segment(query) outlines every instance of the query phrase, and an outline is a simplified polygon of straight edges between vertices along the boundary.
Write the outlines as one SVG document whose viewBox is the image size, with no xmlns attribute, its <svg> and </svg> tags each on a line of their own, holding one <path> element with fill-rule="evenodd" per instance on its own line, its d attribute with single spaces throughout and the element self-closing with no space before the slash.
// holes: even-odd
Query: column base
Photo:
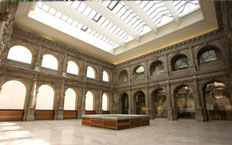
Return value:
<svg viewBox="0 0 232 145">
<path fill-rule="evenodd" d="M 201 108 L 194 110 L 196 111 L 195 118 L 196 120 L 200 121 L 204 121 L 203 111 Z"/>
<path fill-rule="evenodd" d="M 31 108 L 27 109 L 23 120 L 26 121 L 31 121 L 35 120 L 35 109 L 34 108 Z"/>
<path fill-rule="evenodd" d="M 168 110 L 168 117 L 167 115 L 168 120 L 176 120 L 174 116 L 173 115 L 173 110 Z"/>
<path fill-rule="evenodd" d="M 54 119 L 57 120 L 63 120 L 63 109 L 58 109 L 55 111 L 55 115 Z"/>
</svg>

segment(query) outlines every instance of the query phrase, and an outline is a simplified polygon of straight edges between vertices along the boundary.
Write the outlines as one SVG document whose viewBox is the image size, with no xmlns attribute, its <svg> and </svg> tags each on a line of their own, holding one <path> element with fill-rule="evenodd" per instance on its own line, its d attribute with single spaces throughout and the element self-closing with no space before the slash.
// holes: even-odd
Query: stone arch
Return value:
<svg viewBox="0 0 232 145">
<path fill-rule="evenodd" d="M 150 108 L 154 109 L 150 112 L 153 112 L 152 116 L 154 116 L 156 118 L 167 118 L 168 114 L 167 105 L 168 107 L 167 102 L 168 102 L 167 99 L 166 90 L 165 90 L 166 88 L 162 89 L 164 88 L 158 87 L 160 88 L 153 89 L 152 93 L 151 94 L 152 99 L 151 97 L 151 99 L 152 103 L 151 101 L 152 107 Z"/>
<path fill-rule="evenodd" d="M 56 54 L 51 52 L 46 52 L 48 53 L 44 53 L 42 54 L 42 58 L 45 56 L 51 56 L 55 58 L 57 63 L 57 67 L 55 68 L 52 67 L 52 68 L 48 66 L 43 66 L 43 61 L 45 64 L 44 59 L 41 59 L 41 67 L 44 67 L 49 69 L 53 69 L 57 71 L 59 71 L 61 66 L 60 67 L 61 61 L 60 57 Z"/>
<path fill-rule="evenodd" d="M 174 56 L 173 56 L 171 60 L 171 70 L 174 71 L 185 69 L 188 69 L 190 64 L 189 57 L 187 55 L 183 54 L 178 54 Z M 184 61 L 179 60 L 181 59 Z M 177 62 L 180 61 L 180 63 Z"/>
<path fill-rule="evenodd" d="M 29 88 L 27 83 L 24 80 L 11 78 L 12 79 L 7 79 L 1 82 L 0 93 L 0 105 L 1 109 L 0 118 L 1 121 L 10 120 L 23 120 L 24 111 L 27 105 L 28 96 L 28 92 Z M 11 115 L 3 115 L 5 114 L 13 114 Z M 11 90 L 14 89 L 14 91 Z M 9 90 L 6 89 L 11 89 Z M 6 85 L 8 86 L 5 86 Z M 13 85 L 15 86 L 12 86 Z M 2 88 L 3 87 L 5 88 Z M 16 96 L 18 97 L 15 97 Z"/>
<path fill-rule="evenodd" d="M 122 92 L 124 93 L 120 93 L 119 98 L 119 109 L 120 111 L 119 110 L 120 114 L 128 114 L 129 112 L 129 96 L 127 92 Z"/>
<path fill-rule="evenodd" d="M 121 70 L 119 74 L 119 81 L 120 83 L 125 82 L 127 82 L 129 78 L 128 71 L 126 70 Z"/>
<path fill-rule="evenodd" d="M 109 111 L 110 111 L 111 103 L 109 102 L 113 101 L 111 99 L 110 93 L 106 92 L 103 92 L 102 98 L 101 102 L 102 100 L 102 108 L 103 112 L 106 111 L 104 112 Z M 106 105 L 103 104 L 107 103 L 106 104 Z"/>
<path fill-rule="evenodd" d="M 222 81 L 219 81 L 215 79 L 205 82 L 202 88 L 203 99 L 204 101 L 204 106 L 206 110 L 207 121 L 208 120 L 232 120 L 232 99 L 231 95 L 229 91 L 230 90 L 229 86 L 226 82 Z"/>
<path fill-rule="evenodd" d="M 144 65 L 137 65 L 137 66 L 133 68 L 133 78 L 136 79 L 141 79 L 145 77 L 145 69 Z"/>
<path fill-rule="evenodd" d="M 213 55 L 215 55 L 215 58 L 218 62 L 218 60 L 222 60 L 222 55 L 220 50 L 217 46 L 213 45 L 207 45 L 203 47 L 202 46 L 199 50 L 198 48 L 197 57 L 196 55 L 198 65 L 201 65 L 200 59 L 202 55 L 208 51 L 213 51 Z"/>
<path fill-rule="evenodd" d="M 140 90 L 139 90 L 135 92 L 133 96 L 134 108 L 136 114 L 146 114 L 146 110 L 149 108 L 146 108 L 146 97 L 144 92 Z"/>
<path fill-rule="evenodd" d="M 110 71 L 108 70 L 103 70 L 103 74 L 102 72 L 103 78 L 102 76 L 104 82 L 104 71 L 108 76 L 108 81 L 105 80 L 105 82 L 111 82 L 112 80 L 112 76 Z"/>
<path fill-rule="evenodd" d="M 86 114 L 95 114 L 96 112 L 96 101 L 97 97 L 95 91 L 91 90 L 87 90 L 85 94 L 85 99 L 84 97 L 85 100 L 85 110 Z M 87 93 L 91 93 L 91 96 L 89 96 L 93 98 L 89 100 L 93 101 L 92 102 L 92 104 L 89 104 L 93 106 L 90 106 L 90 108 L 86 109 L 86 107 L 89 107 L 87 106 L 86 105 L 88 104 L 86 103 L 88 98 L 87 97 Z"/>
<path fill-rule="evenodd" d="M 27 64 L 32 64 L 33 61 L 34 51 L 31 47 L 26 45 L 20 44 L 14 44 L 16 45 L 12 45 L 9 49 L 7 57 L 8 59 L 13 60 L 18 62 L 29 63 Z M 15 49 L 22 49 L 26 52 L 22 53 L 16 52 L 14 51 L 18 51 Z M 26 57 L 22 55 L 24 55 L 27 54 L 28 56 Z"/>
<path fill-rule="evenodd" d="M 69 59 L 67 62 L 67 67 L 66 71 L 67 73 L 70 73 L 71 72 L 69 72 L 68 71 L 69 67 L 68 63 L 69 65 L 69 62 L 72 62 L 76 64 L 77 66 L 77 70 L 78 68 L 77 73 L 72 73 L 72 71 L 71 74 L 78 75 L 80 75 L 81 71 L 80 63 L 76 60 L 74 59 Z"/>
<path fill-rule="evenodd" d="M 96 67 L 92 65 L 88 65 L 86 70 L 87 70 L 86 74 L 87 73 L 86 77 L 87 75 L 87 78 L 97 79 L 97 71 Z M 91 74 L 92 73 L 87 71 L 93 71 L 94 75 L 93 73 L 93 77 Z"/>
<path fill-rule="evenodd" d="M 36 100 L 35 119 L 41 120 L 42 119 L 46 119 L 50 120 L 55 118 L 54 117 L 56 102 L 57 91 L 55 85 L 54 85 L 50 83 L 40 83 L 38 86 L 38 94 Z M 38 106 L 37 107 L 38 103 L 37 105 L 38 101 L 38 98 L 40 98 L 40 93 L 41 93 L 40 91 L 42 90 L 40 90 L 42 86 L 43 86 L 45 85 L 49 86 L 52 90 L 54 94 L 53 93 L 53 97 L 50 101 L 51 104 L 51 100 L 52 101 L 52 105 L 50 104 L 51 106 L 49 107 L 41 107 L 37 108 Z M 44 104 L 44 100 L 42 104 L 44 105 Z M 47 98 L 46 100 L 45 102 L 47 102 Z"/>
<path fill-rule="evenodd" d="M 177 86 L 174 90 L 174 107 L 176 111 L 175 110 L 176 119 L 180 118 L 193 119 L 195 118 L 195 102 L 194 93 L 192 87 L 188 85 L 184 84 Z"/>
<path fill-rule="evenodd" d="M 151 76 L 158 75 L 165 72 L 165 67 L 162 61 L 158 60 L 154 61 L 150 64 L 150 70 L 149 75 Z M 162 68 L 158 69 L 160 70 L 158 74 L 158 71 L 157 73 L 155 72 L 158 66 L 159 66 L 162 65 Z"/>
<path fill-rule="evenodd" d="M 78 108 L 79 96 L 78 92 L 75 88 L 71 87 L 67 87 L 64 92 L 65 92 L 64 99 L 64 105 L 63 118 L 66 119 L 76 119 L 78 115 Z M 69 97 L 71 97 L 73 98 L 69 100 L 69 101 L 65 106 L 66 101 L 66 97 L 68 97 L 67 95 L 69 95 Z M 69 90 L 70 88 L 74 93 L 75 94 L 71 94 L 71 93 Z M 70 109 L 68 108 L 71 104 L 72 107 Z M 69 94 L 65 94 L 67 93 L 68 90 L 70 92 Z M 75 95 L 74 98 L 73 97 L 72 95 Z M 72 100 L 74 99 L 75 97 L 75 100 Z"/>
</svg>

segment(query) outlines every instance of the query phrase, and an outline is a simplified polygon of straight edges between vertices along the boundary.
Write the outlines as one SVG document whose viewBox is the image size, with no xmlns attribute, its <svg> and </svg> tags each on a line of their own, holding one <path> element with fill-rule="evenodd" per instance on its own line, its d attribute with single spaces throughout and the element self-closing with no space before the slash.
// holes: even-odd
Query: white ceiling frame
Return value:
<svg viewBox="0 0 232 145">
<path fill-rule="evenodd" d="M 43 2 L 43 3 L 56 10 L 77 21 L 78 22 L 88 27 L 98 33 L 103 35 L 113 41 L 120 45 L 120 46 L 125 47 L 125 42 L 121 38 L 107 30 L 104 27 L 90 19 L 83 14 L 74 9 L 65 3 L 57 2 Z"/>
<path fill-rule="evenodd" d="M 179 24 L 180 22 L 180 18 L 175 8 L 172 4 L 172 1 L 168 1 L 162 0 L 162 1 L 166 6 L 174 18 L 175 21 L 177 21 L 175 22 Z"/>
<path fill-rule="evenodd" d="M 110 10 L 108 8 L 101 4 L 101 2 L 96 1 L 92 2 L 94 1 L 86 1 L 82 2 L 84 3 L 91 8 L 103 16 L 110 21 L 116 25 L 124 31 L 129 35 L 133 37 L 134 39 L 138 40 L 140 39 L 140 35 L 134 30 L 126 23 L 123 21 L 116 15 Z"/>
<path fill-rule="evenodd" d="M 156 25 L 143 10 L 138 4 L 135 3 L 137 2 L 129 1 L 124 1 L 124 2 L 135 14 L 139 16 L 139 18 L 145 22 L 152 30 L 153 31 L 157 34 L 158 34 L 158 29 Z"/>
</svg>

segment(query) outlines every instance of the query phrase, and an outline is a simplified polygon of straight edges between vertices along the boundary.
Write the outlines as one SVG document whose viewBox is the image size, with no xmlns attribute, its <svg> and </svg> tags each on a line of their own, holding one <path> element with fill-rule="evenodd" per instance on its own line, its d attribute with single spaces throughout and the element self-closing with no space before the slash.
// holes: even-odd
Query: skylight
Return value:
<svg viewBox="0 0 232 145">
<path fill-rule="evenodd" d="M 119 17 L 133 29 L 141 35 L 145 34 L 146 33 L 151 31 L 151 29 L 147 26 L 145 22 L 144 22 L 134 13 L 126 6 L 124 2 L 112 1 L 102 1 L 102 4 L 106 6 L 109 9 L 117 16 Z"/>
<path fill-rule="evenodd" d="M 174 1 L 172 2 L 174 7 L 176 8 L 177 12 L 178 13 L 180 17 L 182 17 L 194 11 L 195 11 L 200 8 L 199 3 L 198 1 Z"/>
<path fill-rule="evenodd" d="M 67 4 L 76 10 L 82 13 L 97 23 L 101 24 L 103 26 L 108 30 L 114 34 L 118 36 L 122 39 L 127 42 L 133 39 L 133 38 L 124 31 L 104 17 L 92 9 L 82 2 L 80 1 L 75 1 L 71 2 L 67 2 Z M 115 45 L 116 45 L 115 43 L 111 42 L 109 43 Z"/>
<path fill-rule="evenodd" d="M 83 31 L 96 38 L 100 40 L 105 43 L 107 44 L 104 47 L 110 48 L 114 48 L 120 46 L 114 42 L 113 41 L 98 33 L 92 30 L 86 26 L 80 23 L 79 23 L 71 18 L 52 8 L 51 8 L 45 4 L 44 4 L 40 2 L 37 4 L 37 8 L 38 8 L 49 14 L 54 17 L 59 19 L 72 26 L 73 27 L 78 28 Z M 91 42 L 91 44 L 97 45 L 95 41 Z M 103 47 L 102 46 L 103 45 L 99 46 L 99 47 Z M 45 17 L 47 17 L 46 15 Z M 100 44 L 102 44 L 101 42 Z"/>
<path fill-rule="evenodd" d="M 172 15 L 168 9 L 162 1 L 136 1 L 136 2 L 143 10 L 152 20 L 158 27 L 162 26 L 174 20 L 172 16 Z"/>
<path fill-rule="evenodd" d="M 101 49 L 111 53 L 113 52 L 113 48 L 117 47 L 118 45 L 111 40 L 100 34 L 88 28 L 88 31 L 84 32 L 85 26 L 72 19 L 58 11 L 51 8 L 45 4 L 39 2 L 36 8 L 28 14 L 28 16 L 34 19 L 52 27 L 60 31 L 70 35 L 76 38 L 93 45 Z"/>
<path fill-rule="evenodd" d="M 102 1 L 94 3 L 94 2 L 91 3 L 79 1 L 55 2 L 37 2 L 35 8 L 29 12 L 28 17 L 47 25 L 64 33 L 101 49 L 112 54 L 118 54 L 117 49 L 121 48 L 126 50 L 130 45 L 127 43 L 140 42 L 142 36 L 148 33 L 156 33 L 157 36 L 159 32 L 159 28 L 174 21 L 179 23 L 179 19 L 201 8 L 198 1 L 162 1 L 160 0 L 156 1 L 130 1 L 126 2 L 120 1 Z"/>
</svg>

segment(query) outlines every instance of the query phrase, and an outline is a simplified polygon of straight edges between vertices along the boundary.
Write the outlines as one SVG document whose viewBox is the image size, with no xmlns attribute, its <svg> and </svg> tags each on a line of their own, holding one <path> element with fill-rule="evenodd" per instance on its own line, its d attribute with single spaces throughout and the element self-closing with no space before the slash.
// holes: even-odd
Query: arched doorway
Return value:
<svg viewBox="0 0 232 145">
<path fill-rule="evenodd" d="M 189 86 L 185 85 L 185 86 L 178 87 L 175 92 L 176 108 L 177 114 L 177 118 L 192 119 L 196 118 L 195 117 L 195 105 L 194 98 L 192 90 Z"/>
<path fill-rule="evenodd" d="M 93 93 L 91 92 L 93 91 L 89 91 L 86 93 L 85 104 L 85 114 L 96 114 L 95 105 L 95 97 Z"/>
<path fill-rule="evenodd" d="M 221 82 L 215 81 L 206 84 L 204 90 L 204 95 L 206 106 L 208 119 L 211 120 L 232 120 L 232 99 L 228 91 L 228 89 L 227 85 Z"/>
<path fill-rule="evenodd" d="M 38 120 L 44 119 L 48 119 L 50 120 L 54 119 L 54 101 L 55 93 L 53 88 L 49 85 L 43 85 L 39 87 L 36 103 L 36 106 L 35 119 L 40 119 Z"/>
<path fill-rule="evenodd" d="M 146 114 L 146 109 L 145 100 L 145 96 L 143 92 L 141 91 L 139 91 L 135 93 L 134 98 L 135 106 L 135 110 L 136 112 L 134 113 L 139 114 Z"/>
<path fill-rule="evenodd" d="M 23 120 L 24 106 L 26 94 L 26 89 L 25 85 L 21 82 L 20 81 L 12 80 L 13 81 L 9 81 L 3 84 L 0 91 L 0 121 L 11 120 Z"/>
<path fill-rule="evenodd" d="M 75 91 L 71 88 L 68 88 L 65 92 L 64 102 L 64 106 L 63 117 L 65 119 L 76 119 L 77 117 L 77 112 L 78 114 L 77 107 L 77 95 Z"/>
<path fill-rule="evenodd" d="M 109 95 L 106 93 L 104 93 L 102 97 L 102 108 L 103 114 L 110 114 L 110 102 Z"/>
<path fill-rule="evenodd" d="M 157 118 L 167 118 L 168 113 L 167 110 L 167 101 L 166 94 L 165 90 L 164 90 L 161 88 L 157 89 L 152 92 L 152 104 L 154 112 L 154 117 Z"/>
<path fill-rule="evenodd" d="M 121 96 L 121 101 L 120 102 L 121 106 L 120 104 L 121 108 L 120 111 L 121 109 L 121 114 L 128 114 L 129 104 L 128 96 L 127 93 L 123 93 Z"/>
</svg>

